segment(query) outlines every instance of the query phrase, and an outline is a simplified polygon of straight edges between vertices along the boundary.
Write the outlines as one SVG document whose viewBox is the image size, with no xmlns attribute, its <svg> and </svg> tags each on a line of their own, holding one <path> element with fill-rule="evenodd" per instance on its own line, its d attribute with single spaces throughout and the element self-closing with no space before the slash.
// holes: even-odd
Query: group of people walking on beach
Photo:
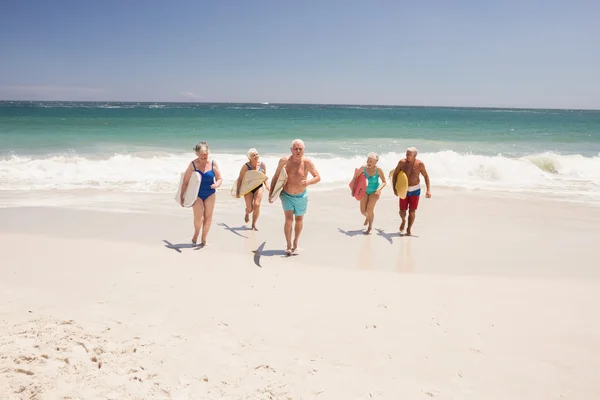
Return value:
<svg viewBox="0 0 600 400">
<path fill-rule="evenodd" d="M 303 228 L 303 219 L 307 210 L 308 198 L 307 187 L 319 183 L 321 178 L 313 161 L 304 156 L 305 145 L 301 139 L 295 139 L 290 146 L 291 155 L 281 157 L 271 181 L 276 182 L 284 167 L 288 177 L 279 197 L 282 203 L 285 218 L 284 229 L 286 241 L 286 254 L 290 255 L 298 251 L 298 241 Z M 192 242 L 196 245 L 201 231 L 200 245 L 205 247 L 211 226 L 216 196 L 216 189 L 222 185 L 222 176 L 218 163 L 211 159 L 208 144 L 203 141 L 194 147 L 197 158 L 190 163 L 184 175 L 180 202 L 183 207 L 184 195 L 193 171 L 197 171 L 202 176 L 197 198 L 193 205 L 194 227 Z M 416 158 L 418 149 L 411 147 L 406 150 L 406 157 L 400 160 L 391 176 L 393 192 L 397 196 L 396 181 L 399 172 L 403 171 L 408 179 L 408 189 L 405 199 L 399 199 L 399 214 L 401 218 L 400 233 L 406 228 L 406 234 L 410 236 L 421 193 L 420 176 L 423 175 L 426 185 L 426 198 L 431 197 L 430 188 L 430 180 L 424 163 Z M 373 223 L 375 206 L 381 195 L 381 191 L 387 184 L 386 177 L 381 168 L 377 166 L 380 157 L 375 153 L 368 153 L 366 164 L 356 169 L 351 185 L 352 187 L 359 176 L 364 173 L 367 183 L 365 194 L 360 200 L 360 212 L 365 217 L 366 235 L 371 232 Z M 268 180 L 245 195 L 245 222 L 248 223 L 252 214 L 252 229 L 257 231 L 256 224 L 259 216 L 263 193 L 263 185 L 269 194 L 269 202 L 273 202 L 271 195 L 275 185 L 269 185 Z M 236 193 L 236 197 L 240 197 L 240 185 L 246 171 L 257 170 L 267 175 L 266 164 L 260 160 L 258 150 L 250 149 L 247 154 L 248 160 L 240 169 Z"/>
</svg>

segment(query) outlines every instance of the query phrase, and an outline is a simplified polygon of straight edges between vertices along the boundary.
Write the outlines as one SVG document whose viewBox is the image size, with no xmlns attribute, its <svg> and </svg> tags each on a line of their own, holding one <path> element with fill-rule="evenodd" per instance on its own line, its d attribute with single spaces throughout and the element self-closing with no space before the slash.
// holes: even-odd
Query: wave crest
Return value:
<svg viewBox="0 0 600 400">
<path fill-rule="evenodd" d="M 92 188 L 112 191 L 170 193 L 175 191 L 179 176 L 193 158 L 186 154 L 150 153 L 118 154 L 102 158 L 85 157 L 78 155 L 65 155 L 36 158 L 16 155 L 0 158 L 0 190 L 27 190 Z M 540 153 L 517 158 L 506 157 L 500 154 L 493 156 L 462 154 L 450 150 L 419 154 L 419 159 L 423 160 L 429 173 L 433 186 L 438 185 L 496 190 L 525 191 L 535 191 L 550 193 L 567 192 L 600 200 L 600 155 L 595 157 L 585 157 L 581 155 L 562 155 L 554 153 Z M 313 158 L 323 181 L 310 190 L 320 190 L 347 186 L 354 170 L 365 162 L 366 157 L 341 157 L 330 154 L 315 154 L 306 156 Z M 231 154 L 214 154 L 213 158 L 218 162 L 223 175 L 223 189 L 232 185 L 246 159 L 245 155 Z M 380 155 L 379 165 L 387 176 L 389 171 L 394 168 L 403 154 L 387 153 Z M 275 155 L 263 155 L 268 175 L 272 175 L 280 157 Z"/>
</svg>

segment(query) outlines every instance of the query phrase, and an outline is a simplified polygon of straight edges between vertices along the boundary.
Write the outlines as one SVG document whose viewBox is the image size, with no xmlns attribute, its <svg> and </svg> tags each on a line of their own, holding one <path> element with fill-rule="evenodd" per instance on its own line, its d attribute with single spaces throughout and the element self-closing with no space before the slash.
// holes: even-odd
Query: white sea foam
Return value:
<svg viewBox="0 0 600 400">
<path fill-rule="evenodd" d="M 18 191 L 90 189 L 127 193 L 174 193 L 181 173 L 193 158 L 193 154 L 146 153 L 142 154 L 116 154 L 110 157 L 98 159 L 74 155 L 68 155 L 37 158 L 16 155 L 0 158 L 0 191 Z M 440 185 L 471 189 L 500 190 L 512 192 L 530 192 L 563 196 L 600 204 L 600 156 L 562 155 L 551 153 L 534 154 L 519 158 L 462 154 L 452 151 L 419 154 L 419 158 L 425 162 L 433 187 Z M 356 168 L 364 163 L 365 157 L 344 158 L 330 154 L 306 154 L 313 158 L 322 178 L 321 184 L 314 186 L 310 190 L 326 190 L 346 186 Z M 236 178 L 241 167 L 247 160 L 243 154 L 213 154 L 213 158 L 219 163 L 224 180 L 222 189 L 228 189 Z M 395 153 L 380 154 L 379 165 L 387 175 L 403 155 Z M 277 165 L 279 156 L 262 154 L 263 160 L 266 164 L 268 175 L 272 176 Z"/>
</svg>

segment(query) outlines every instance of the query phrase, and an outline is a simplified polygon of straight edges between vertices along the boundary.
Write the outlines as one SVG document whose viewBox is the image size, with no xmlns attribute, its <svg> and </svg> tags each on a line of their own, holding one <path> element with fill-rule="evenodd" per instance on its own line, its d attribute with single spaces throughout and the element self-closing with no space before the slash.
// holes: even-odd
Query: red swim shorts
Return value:
<svg viewBox="0 0 600 400">
<path fill-rule="evenodd" d="M 417 210 L 420 196 L 420 188 L 412 192 L 407 193 L 407 197 L 404 198 L 406 199 L 399 199 L 399 206 L 401 211 L 405 211 L 408 209 L 413 210 Z"/>
</svg>

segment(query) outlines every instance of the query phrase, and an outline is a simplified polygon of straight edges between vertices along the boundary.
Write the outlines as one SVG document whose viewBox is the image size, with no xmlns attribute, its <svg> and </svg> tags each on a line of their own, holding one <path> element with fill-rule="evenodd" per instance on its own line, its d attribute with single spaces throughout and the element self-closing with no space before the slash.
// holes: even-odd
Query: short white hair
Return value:
<svg viewBox="0 0 600 400">
<path fill-rule="evenodd" d="M 418 151 L 416 147 L 409 147 L 407 150 L 407 151 L 416 155 L 417 155 Z"/>
<path fill-rule="evenodd" d="M 379 161 L 379 157 L 377 153 L 373 152 L 370 152 L 367 156 L 367 158 L 372 158 L 376 161 Z"/>
<path fill-rule="evenodd" d="M 296 144 L 300 145 L 302 148 L 306 148 L 305 147 L 303 140 L 299 139 L 294 139 L 292 142 L 291 147 L 292 147 Z"/>
<path fill-rule="evenodd" d="M 252 155 L 257 154 L 258 154 L 258 151 L 254 148 L 252 148 L 248 150 L 247 155 L 248 159 L 251 159 Z"/>
</svg>

